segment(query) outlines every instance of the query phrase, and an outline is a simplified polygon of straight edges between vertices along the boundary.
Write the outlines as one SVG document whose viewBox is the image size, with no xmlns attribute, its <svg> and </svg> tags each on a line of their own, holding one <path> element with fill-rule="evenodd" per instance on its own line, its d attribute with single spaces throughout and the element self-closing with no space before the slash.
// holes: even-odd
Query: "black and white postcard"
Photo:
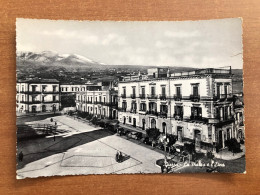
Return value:
<svg viewBox="0 0 260 195">
<path fill-rule="evenodd" d="M 140 174 L 157 173 L 161 174 L 184 173 L 246 173 L 243 82 L 242 18 L 193 21 L 81 21 L 16 19 L 16 38 L 17 50 L 16 57 L 17 71 L 16 91 L 17 139 L 17 179 L 62 175 L 115 174 Z"/>
</svg>

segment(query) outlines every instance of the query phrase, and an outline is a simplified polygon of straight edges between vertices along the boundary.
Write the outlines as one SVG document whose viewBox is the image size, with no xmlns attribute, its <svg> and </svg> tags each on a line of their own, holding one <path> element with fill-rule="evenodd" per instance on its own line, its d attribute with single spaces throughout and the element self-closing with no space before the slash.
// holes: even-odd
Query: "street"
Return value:
<svg viewBox="0 0 260 195">
<path fill-rule="evenodd" d="M 159 167 L 155 165 L 156 160 L 164 158 L 163 154 L 157 152 L 122 138 L 107 131 L 82 122 L 66 116 L 54 116 L 53 119 L 58 125 L 56 136 L 51 135 L 46 137 L 21 141 L 17 143 L 19 149 L 18 152 L 22 151 L 24 155 L 23 162 L 18 162 L 17 169 L 17 178 L 34 177 L 42 176 L 63 175 L 96 174 L 110 174 L 139 173 L 158 173 L 161 171 Z M 117 151 L 122 152 L 124 156 L 129 157 L 121 163 L 116 162 L 115 157 Z M 42 123 L 49 124 L 51 119 L 46 117 L 42 120 L 25 122 L 25 124 L 37 124 Z"/>
</svg>

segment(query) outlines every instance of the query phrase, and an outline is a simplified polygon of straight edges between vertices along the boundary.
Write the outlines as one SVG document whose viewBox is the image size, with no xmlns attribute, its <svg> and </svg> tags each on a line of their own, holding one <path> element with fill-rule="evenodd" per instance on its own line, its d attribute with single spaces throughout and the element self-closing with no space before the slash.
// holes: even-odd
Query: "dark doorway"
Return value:
<svg viewBox="0 0 260 195">
<path fill-rule="evenodd" d="M 162 125 L 163 134 L 165 134 L 166 136 L 167 131 L 167 127 L 165 122 L 163 122 Z"/>
<path fill-rule="evenodd" d="M 156 120 L 155 119 L 151 119 L 151 128 L 155 129 L 156 127 Z"/>
<path fill-rule="evenodd" d="M 42 112 L 46 112 L 46 105 L 42 105 Z"/>
<path fill-rule="evenodd" d="M 195 145 L 195 148 L 196 150 L 200 150 L 201 146 L 201 134 L 200 130 L 194 130 Z"/>
<path fill-rule="evenodd" d="M 177 126 L 177 140 L 180 142 L 182 142 L 182 136 L 183 128 L 179 126 Z"/>
<path fill-rule="evenodd" d="M 133 118 L 133 127 L 136 127 L 136 118 Z"/>
<path fill-rule="evenodd" d="M 123 122 L 123 124 L 126 124 L 126 117 L 124 117 Z"/>
<path fill-rule="evenodd" d="M 145 130 L 145 123 L 146 125 L 145 119 L 142 119 L 142 130 Z"/>
<path fill-rule="evenodd" d="M 32 106 L 32 113 L 36 113 L 36 106 Z"/>
</svg>

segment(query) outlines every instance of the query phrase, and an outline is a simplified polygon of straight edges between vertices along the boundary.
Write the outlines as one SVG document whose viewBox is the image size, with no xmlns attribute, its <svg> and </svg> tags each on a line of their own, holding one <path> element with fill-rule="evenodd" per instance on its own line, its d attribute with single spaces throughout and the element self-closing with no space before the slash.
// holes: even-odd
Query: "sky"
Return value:
<svg viewBox="0 0 260 195">
<path fill-rule="evenodd" d="M 167 21 L 137 22 L 93 21 L 38 20 L 34 19 L 17 19 L 16 24 L 16 33 L 17 51 L 29 51 L 33 52 L 52 51 L 62 54 L 77 54 L 98 62 L 111 65 L 145 65 L 168 66 L 179 66 L 203 68 L 230 66 L 241 69 L 243 65 L 242 30 L 242 20 L 237 17 L 232 19 L 207 20 L 195 21 Z"/>
</svg>

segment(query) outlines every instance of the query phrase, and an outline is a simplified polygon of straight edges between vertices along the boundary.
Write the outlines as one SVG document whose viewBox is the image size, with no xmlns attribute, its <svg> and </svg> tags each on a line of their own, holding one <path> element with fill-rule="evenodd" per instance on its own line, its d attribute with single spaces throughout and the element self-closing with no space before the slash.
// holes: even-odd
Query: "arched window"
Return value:
<svg viewBox="0 0 260 195">
<path fill-rule="evenodd" d="M 156 120 L 155 119 L 151 119 L 151 128 L 156 128 Z"/>
</svg>

